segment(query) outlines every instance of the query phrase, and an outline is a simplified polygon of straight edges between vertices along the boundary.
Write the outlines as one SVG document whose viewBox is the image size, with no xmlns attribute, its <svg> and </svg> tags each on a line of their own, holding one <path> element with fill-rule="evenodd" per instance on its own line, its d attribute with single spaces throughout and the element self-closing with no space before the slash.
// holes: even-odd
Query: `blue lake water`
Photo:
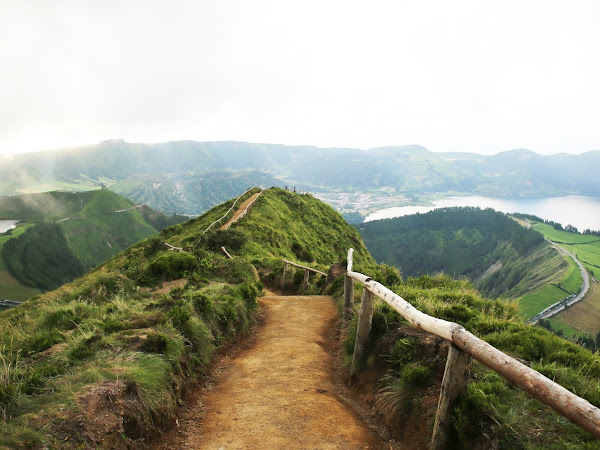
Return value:
<svg viewBox="0 0 600 450">
<path fill-rule="evenodd" d="M 12 229 L 16 228 L 16 224 L 20 221 L 16 220 L 0 220 L 0 234 L 4 233 Z"/>
<path fill-rule="evenodd" d="M 502 198 L 475 196 L 454 196 L 431 202 L 436 206 L 408 206 L 387 208 L 368 215 L 364 222 L 376 220 L 403 216 L 418 213 L 424 213 L 438 208 L 470 206 L 483 208 L 490 208 L 507 213 L 521 213 L 530 214 L 565 225 L 570 224 L 582 231 L 586 229 L 600 230 L 600 197 L 579 196 L 573 195 L 560 197 L 540 198 Z"/>
</svg>

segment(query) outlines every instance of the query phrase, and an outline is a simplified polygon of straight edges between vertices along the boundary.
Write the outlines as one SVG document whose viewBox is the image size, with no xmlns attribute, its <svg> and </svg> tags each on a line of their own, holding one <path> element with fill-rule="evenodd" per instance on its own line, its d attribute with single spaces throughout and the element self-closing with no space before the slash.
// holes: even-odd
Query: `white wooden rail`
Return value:
<svg viewBox="0 0 600 450">
<path fill-rule="evenodd" d="M 305 270 L 305 273 L 302 286 L 303 286 L 303 291 L 307 290 L 309 279 L 309 273 L 311 272 L 319 274 L 327 277 L 327 274 L 319 270 L 302 265 L 293 262 L 285 259 L 282 259 L 284 266 L 282 278 L 282 290 L 285 286 L 285 281 L 288 264 L 289 265 L 300 268 Z"/>
<path fill-rule="evenodd" d="M 260 196 L 264 191 L 266 189 L 262 189 L 258 194 L 256 198 L 246 206 L 245 210 L 234 220 L 228 224 L 225 228 L 225 230 L 228 230 L 231 226 L 232 225 L 241 219 L 248 214 L 253 205 Z"/>
<path fill-rule="evenodd" d="M 212 227 L 223 219 L 232 211 L 239 200 L 246 194 L 251 190 L 255 188 L 256 187 L 251 187 L 239 196 L 234 202 L 230 209 L 221 217 L 209 225 L 205 231 L 204 230 L 203 235 L 207 233 Z"/>
<path fill-rule="evenodd" d="M 413 326 L 425 330 L 450 342 L 451 348 L 442 385 L 432 440 L 432 449 L 442 449 L 446 447 L 447 431 L 452 406 L 466 386 L 471 357 L 498 373 L 532 396 L 591 433 L 600 439 L 600 409 L 551 380 L 475 336 L 458 324 L 433 317 L 419 311 L 401 297 L 364 274 L 353 272 L 353 249 L 349 249 L 345 288 L 345 312 L 351 310 L 353 299 L 353 282 L 357 281 L 363 284 L 366 290 L 380 298 L 407 320 Z M 359 315 L 354 355 L 351 368 L 351 378 L 355 377 L 357 369 L 371 326 L 373 311 L 373 302 L 368 299 L 369 295 L 363 294 L 363 303 Z"/>
<path fill-rule="evenodd" d="M 182 252 L 184 251 L 183 248 L 177 247 L 172 245 L 165 242 L 164 244 L 168 247 L 169 251 L 173 251 Z"/>
</svg>

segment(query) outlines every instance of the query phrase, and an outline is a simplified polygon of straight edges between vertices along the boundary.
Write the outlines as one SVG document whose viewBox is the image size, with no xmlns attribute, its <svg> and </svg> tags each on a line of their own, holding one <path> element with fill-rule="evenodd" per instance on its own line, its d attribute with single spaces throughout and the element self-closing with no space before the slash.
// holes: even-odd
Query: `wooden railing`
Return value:
<svg viewBox="0 0 600 450">
<path fill-rule="evenodd" d="M 460 325 L 430 316 L 418 310 L 398 295 L 366 275 L 352 271 L 353 265 L 353 249 L 349 249 L 344 296 L 344 316 L 349 317 L 353 308 L 354 280 L 363 283 L 364 287 L 359 314 L 353 359 L 351 367 L 351 379 L 355 378 L 359 362 L 363 356 L 366 341 L 371 328 L 375 295 L 379 297 L 402 316 L 413 326 L 429 332 L 450 342 L 450 346 L 441 389 L 432 438 L 432 449 L 445 449 L 451 412 L 456 402 L 466 387 L 469 379 L 470 365 L 473 358 L 515 384 L 521 389 L 594 435 L 600 439 L 600 409 L 534 370 L 525 365 L 472 334 Z"/>
<path fill-rule="evenodd" d="M 233 204 L 230 208 L 223 216 L 211 223 L 203 233 L 203 235 L 207 233 L 211 228 L 226 217 L 232 211 L 239 200 L 252 189 L 257 188 L 255 187 L 251 187 L 243 193 L 235 200 Z"/>
<path fill-rule="evenodd" d="M 319 270 L 302 265 L 293 262 L 285 259 L 282 259 L 284 266 L 282 280 L 282 290 L 285 286 L 285 281 L 287 269 L 289 265 L 300 268 L 305 270 L 305 273 L 302 286 L 303 288 L 303 292 L 307 290 L 309 279 L 309 273 L 311 272 L 319 274 L 327 277 L 327 274 Z"/>
<path fill-rule="evenodd" d="M 260 191 L 255 199 L 247 205 L 245 209 L 237 218 L 226 225 L 225 230 L 229 229 L 232 225 L 247 215 L 258 198 L 264 191 L 266 189 L 264 189 Z"/>
</svg>

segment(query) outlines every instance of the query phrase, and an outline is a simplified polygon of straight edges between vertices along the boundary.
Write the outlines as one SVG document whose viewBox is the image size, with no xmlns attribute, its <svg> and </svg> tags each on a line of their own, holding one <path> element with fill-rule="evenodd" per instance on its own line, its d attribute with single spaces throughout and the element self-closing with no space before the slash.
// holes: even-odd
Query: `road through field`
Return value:
<svg viewBox="0 0 600 450">
<path fill-rule="evenodd" d="M 208 391 L 180 422 L 178 435 L 162 448 L 226 449 L 367 449 L 383 448 L 384 444 L 359 417 L 352 407 L 337 392 L 335 361 L 331 349 L 333 345 L 331 330 L 336 321 L 337 311 L 332 299 L 326 296 L 272 296 L 261 298 L 264 315 L 263 325 L 258 328 L 253 343 L 234 358 L 227 360 L 217 369 Z"/>
<path fill-rule="evenodd" d="M 575 255 L 559 245 L 557 243 L 545 238 L 546 241 L 563 254 L 571 258 L 575 262 L 579 269 L 582 276 L 582 287 L 578 294 L 569 299 L 562 300 L 548 307 L 534 317 L 531 322 L 535 323 L 539 320 L 548 318 L 555 315 L 583 299 L 590 289 L 590 278 L 585 268 Z"/>
</svg>

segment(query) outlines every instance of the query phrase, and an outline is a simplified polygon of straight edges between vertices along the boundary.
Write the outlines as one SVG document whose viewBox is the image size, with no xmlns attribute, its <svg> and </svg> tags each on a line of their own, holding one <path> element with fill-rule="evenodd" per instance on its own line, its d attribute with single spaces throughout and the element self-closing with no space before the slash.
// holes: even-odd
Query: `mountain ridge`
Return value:
<svg viewBox="0 0 600 450">
<path fill-rule="evenodd" d="M 250 143 L 238 141 L 176 141 L 153 144 L 130 143 L 123 141 L 108 141 L 90 146 L 13 156 L 0 167 L 0 193 L 13 195 L 26 188 L 42 192 L 50 187 L 73 190 L 91 189 L 101 184 L 114 185 L 121 193 L 136 197 L 136 201 L 170 212 L 197 214 L 234 195 L 241 187 L 234 183 L 218 185 L 205 174 L 216 173 L 227 174 L 232 180 L 245 176 L 249 184 L 259 184 L 262 177 L 265 185 L 295 185 L 300 189 L 315 192 L 367 192 L 377 196 L 438 195 L 445 193 L 467 193 L 496 196 L 553 196 L 573 194 L 600 196 L 600 183 L 593 168 L 600 166 L 600 151 L 590 151 L 577 155 L 565 154 L 541 155 L 529 150 L 510 150 L 490 156 L 455 152 L 448 153 L 432 152 L 419 145 L 379 147 L 366 150 L 346 148 L 326 148 Z M 205 199 L 198 195 L 199 188 L 210 190 L 213 185 L 215 196 Z"/>
</svg>

